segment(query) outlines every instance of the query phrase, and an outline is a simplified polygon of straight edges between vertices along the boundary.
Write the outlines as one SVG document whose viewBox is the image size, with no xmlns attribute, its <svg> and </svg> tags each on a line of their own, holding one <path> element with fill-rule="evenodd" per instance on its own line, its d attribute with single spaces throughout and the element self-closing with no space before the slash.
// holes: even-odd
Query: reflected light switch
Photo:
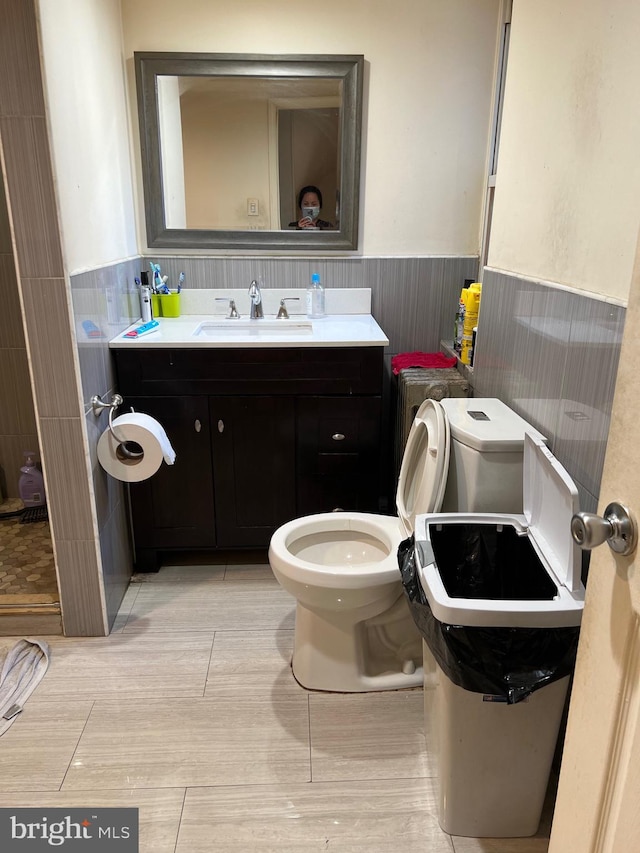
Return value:
<svg viewBox="0 0 640 853">
<path fill-rule="evenodd" d="M 247 198 L 247 214 L 250 216 L 255 216 L 259 215 L 259 204 L 258 199 L 254 198 Z"/>
</svg>

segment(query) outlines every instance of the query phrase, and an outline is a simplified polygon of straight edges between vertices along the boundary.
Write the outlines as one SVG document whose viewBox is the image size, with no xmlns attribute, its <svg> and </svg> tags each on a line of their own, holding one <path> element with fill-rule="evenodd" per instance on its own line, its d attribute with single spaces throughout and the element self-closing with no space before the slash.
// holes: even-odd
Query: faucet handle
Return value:
<svg viewBox="0 0 640 853">
<path fill-rule="evenodd" d="M 289 314 L 286 307 L 286 301 L 299 301 L 299 297 L 290 297 L 288 298 L 284 298 L 280 300 L 280 305 L 276 319 L 289 319 Z"/>
<path fill-rule="evenodd" d="M 234 299 L 229 299 L 229 313 L 226 318 L 229 319 L 240 319 L 241 315 L 238 313 Z M 216 297 L 214 301 L 221 301 L 226 302 L 228 298 L 224 297 Z"/>
</svg>

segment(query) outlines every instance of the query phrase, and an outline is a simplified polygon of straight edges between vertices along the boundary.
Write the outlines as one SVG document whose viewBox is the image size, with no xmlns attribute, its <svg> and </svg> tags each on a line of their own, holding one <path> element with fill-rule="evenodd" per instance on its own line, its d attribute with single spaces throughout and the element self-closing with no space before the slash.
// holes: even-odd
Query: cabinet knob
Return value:
<svg viewBox="0 0 640 853">
<path fill-rule="evenodd" d="M 345 439 L 345 435 L 341 433 L 337 433 L 333 434 L 332 439 L 335 441 L 341 441 Z"/>
<path fill-rule="evenodd" d="M 194 428 L 197 433 L 200 433 L 202 427 L 200 419 L 196 419 L 194 423 Z"/>
<path fill-rule="evenodd" d="M 218 431 L 219 433 L 223 433 L 225 427 L 222 419 L 219 419 L 217 425 Z"/>
</svg>

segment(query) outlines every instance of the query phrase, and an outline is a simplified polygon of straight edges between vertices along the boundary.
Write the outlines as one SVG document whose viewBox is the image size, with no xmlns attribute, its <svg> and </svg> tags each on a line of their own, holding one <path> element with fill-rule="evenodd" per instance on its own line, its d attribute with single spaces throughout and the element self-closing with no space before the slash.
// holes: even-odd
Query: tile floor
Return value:
<svg viewBox="0 0 640 853">
<path fill-rule="evenodd" d="M 315 693 L 304 690 L 294 681 L 289 666 L 293 637 L 294 601 L 278 586 L 265 564 L 165 566 L 158 574 L 134 577 L 110 637 L 85 639 L 50 637 L 51 666 L 20 717 L 0 740 L 0 802 L 2 806 L 43 807 L 133 806 L 139 808 L 142 853 L 321 853 L 360 851 L 385 853 L 544 853 L 548 846 L 548 818 L 535 838 L 494 840 L 451 837 L 439 829 L 433 779 L 424 747 L 422 692 L 418 690 L 354 695 Z M 0 661 L 16 639 L 0 638 Z"/>
<path fill-rule="evenodd" d="M 21 523 L 20 516 L 4 518 L 0 517 L 0 597 L 0 602 L 8 601 L 7 596 L 22 595 L 47 595 L 58 600 L 58 591 L 51 537 L 48 520 L 31 523 Z M 9 500 L 1 505 L 11 508 Z M 15 499 L 18 505 L 23 506 L 22 502 Z"/>
</svg>

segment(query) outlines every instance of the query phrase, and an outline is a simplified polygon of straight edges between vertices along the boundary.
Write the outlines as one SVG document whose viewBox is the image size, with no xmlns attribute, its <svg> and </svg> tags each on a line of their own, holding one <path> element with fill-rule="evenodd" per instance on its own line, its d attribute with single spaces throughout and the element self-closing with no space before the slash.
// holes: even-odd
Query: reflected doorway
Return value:
<svg viewBox="0 0 640 853">
<path fill-rule="evenodd" d="M 297 203 L 298 193 L 302 187 L 310 185 L 317 186 L 322 193 L 323 205 L 320 217 L 332 222 L 335 228 L 339 228 L 339 212 L 340 111 L 338 107 L 279 109 L 277 122 L 278 130 L 278 156 L 279 220 L 281 229 L 288 228 L 290 222 L 297 221 L 300 214 Z"/>
</svg>

